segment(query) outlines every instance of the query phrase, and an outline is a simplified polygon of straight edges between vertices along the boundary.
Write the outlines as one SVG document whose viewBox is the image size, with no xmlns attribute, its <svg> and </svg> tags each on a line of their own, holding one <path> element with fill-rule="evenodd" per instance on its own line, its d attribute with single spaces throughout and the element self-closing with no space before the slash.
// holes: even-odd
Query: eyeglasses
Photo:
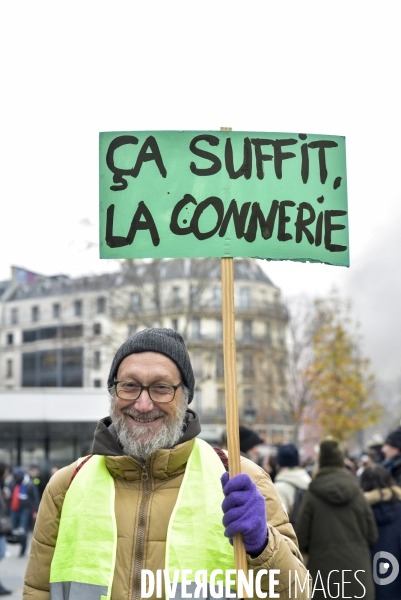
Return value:
<svg viewBox="0 0 401 600">
<path fill-rule="evenodd" d="M 114 384 L 117 396 L 121 399 L 127 401 L 134 401 L 138 399 L 144 389 L 147 391 L 152 402 L 163 403 L 168 403 L 173 401 L 175 396 L 176 390 L 183 385 L 183 381 L 176 385 L 158 384 L 153 384 L 149 386 L 145 386 L 135 382 L 114 381 Z"/>
</svg>

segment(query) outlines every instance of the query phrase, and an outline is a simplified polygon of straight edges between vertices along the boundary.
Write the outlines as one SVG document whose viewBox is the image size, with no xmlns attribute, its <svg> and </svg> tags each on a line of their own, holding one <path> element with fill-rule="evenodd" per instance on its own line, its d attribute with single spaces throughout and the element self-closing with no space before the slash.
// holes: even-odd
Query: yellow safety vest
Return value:
<svg viewBox="0 0 401 600">
<path fill-rule="evenodd" d="M 94 455 L 77 474 L 66 494 L 62 510 L 58 536 L 50 574 L 50 600 L 110 600 L 116 558 L 117 530 L 114 506 L 115 496 L 114 480 L 107 469 L 104 456 Z M 175 571 L 192 570 L 192 575 L 186 575 L 187 581 L 195 582 L 195 571 L 206 570 L 209 577 L 213 570 L 222 569 L 223 575 L 216 577 L 215 582 L 224 581 L 225 570 L 235 569 L 233 548 L 224 534 L 221 505 L 224 498 L 220 478 L 224 470 L 221 460 L 211 446 L 202 440 L 197 438 L 188 461 L 175 506 L 171 515 L 167 532 L 165 566 L 173 582 Z M 179 586 L 175 598 L 180 597 Z"/>
</svg>

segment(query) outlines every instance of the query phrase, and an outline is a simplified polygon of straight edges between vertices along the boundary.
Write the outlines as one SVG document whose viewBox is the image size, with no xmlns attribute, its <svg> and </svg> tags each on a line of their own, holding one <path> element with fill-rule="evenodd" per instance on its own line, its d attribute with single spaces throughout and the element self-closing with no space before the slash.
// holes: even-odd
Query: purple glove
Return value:
<svg viewBox="0 0 401 600">
<path fill-rule="evenodd" d="M 267 544 L 268 540 L 268 533 L 266 520 L 265 499 L 258 489 L 256 485 L 247 474 L 240 474 L 230 479 L 227 471 L 222 475 L 221 479 L 224 495 L 226 496 L 223 502 L 222 507 L 224 513 L 223 524 L 225 527 L 225 536 L 230 538 L 230 543 L 232 543 L 232 537 L 238 533 L 242 534 L 244 546 L 246 550 L 251 556 L 256 557 L 263 551 Z"/>
</svg>

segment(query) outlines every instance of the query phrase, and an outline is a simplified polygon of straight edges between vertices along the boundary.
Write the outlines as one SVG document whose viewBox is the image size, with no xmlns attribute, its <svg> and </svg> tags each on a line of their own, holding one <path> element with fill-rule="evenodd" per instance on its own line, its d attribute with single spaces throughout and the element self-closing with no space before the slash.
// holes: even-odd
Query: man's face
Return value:
<svg viewBox="0 0 401 600">
<path fill-rule="evenodd" d="M 381 449 L 384 455 L 386 460 L 389 460 L 401 454 L 401 450 L 397 448 L 388 444 L 384 444 Z"/>
<path fill-rule="evenodd" d="M 111 417 L 120 440 L 127 454 L 145 459 L 159 448 L 172 447 L 179 439 L 181 432 L 187 404 L 181 387 L 176 390 L 174 401 L 167 403 L 154 403 L 150 398 L 147 390 L 143 390 L 138 399 L 134 401 L 125 401 L 116 396 L 112 399 L 111 408 Z M 117 374 L 117 381 L 133 382 L 148 386 L 159 383 L 171 385 L 178 385 L 182 380 L 182 376 L 176 364 L 165 355 L 153 352 L 142 352 L 127 356 L 120 364 Z"/>
</svg>

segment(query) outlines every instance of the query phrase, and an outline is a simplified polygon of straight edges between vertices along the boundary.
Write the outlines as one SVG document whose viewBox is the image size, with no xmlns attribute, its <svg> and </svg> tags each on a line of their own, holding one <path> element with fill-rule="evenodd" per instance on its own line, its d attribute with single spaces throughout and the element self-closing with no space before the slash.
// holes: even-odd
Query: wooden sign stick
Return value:
<svg viewBox="0 0 401 600">
<path fill-rule="evenodd" d="M 239 428 L 237 388 L 236 359 L 235 324 L 234 299 L 234 262 L 232 257 L 221 258 L 222 305 L 223 343 L 225 390 L 226 417 L 227 427 L 227 445 L 229 457 L 229 474 L 230 478 L 241 473 L 240 461 Z M 237 534 L 233 539 L 236 571 L 242 570 L 248 580 L 248 574 L 246 554 L 241 534 Z M 219 129 L 231 131 L 231 128 L 222 127 Z M 243 597 L 248 598 L 244 590 Z"/>
</svg>

